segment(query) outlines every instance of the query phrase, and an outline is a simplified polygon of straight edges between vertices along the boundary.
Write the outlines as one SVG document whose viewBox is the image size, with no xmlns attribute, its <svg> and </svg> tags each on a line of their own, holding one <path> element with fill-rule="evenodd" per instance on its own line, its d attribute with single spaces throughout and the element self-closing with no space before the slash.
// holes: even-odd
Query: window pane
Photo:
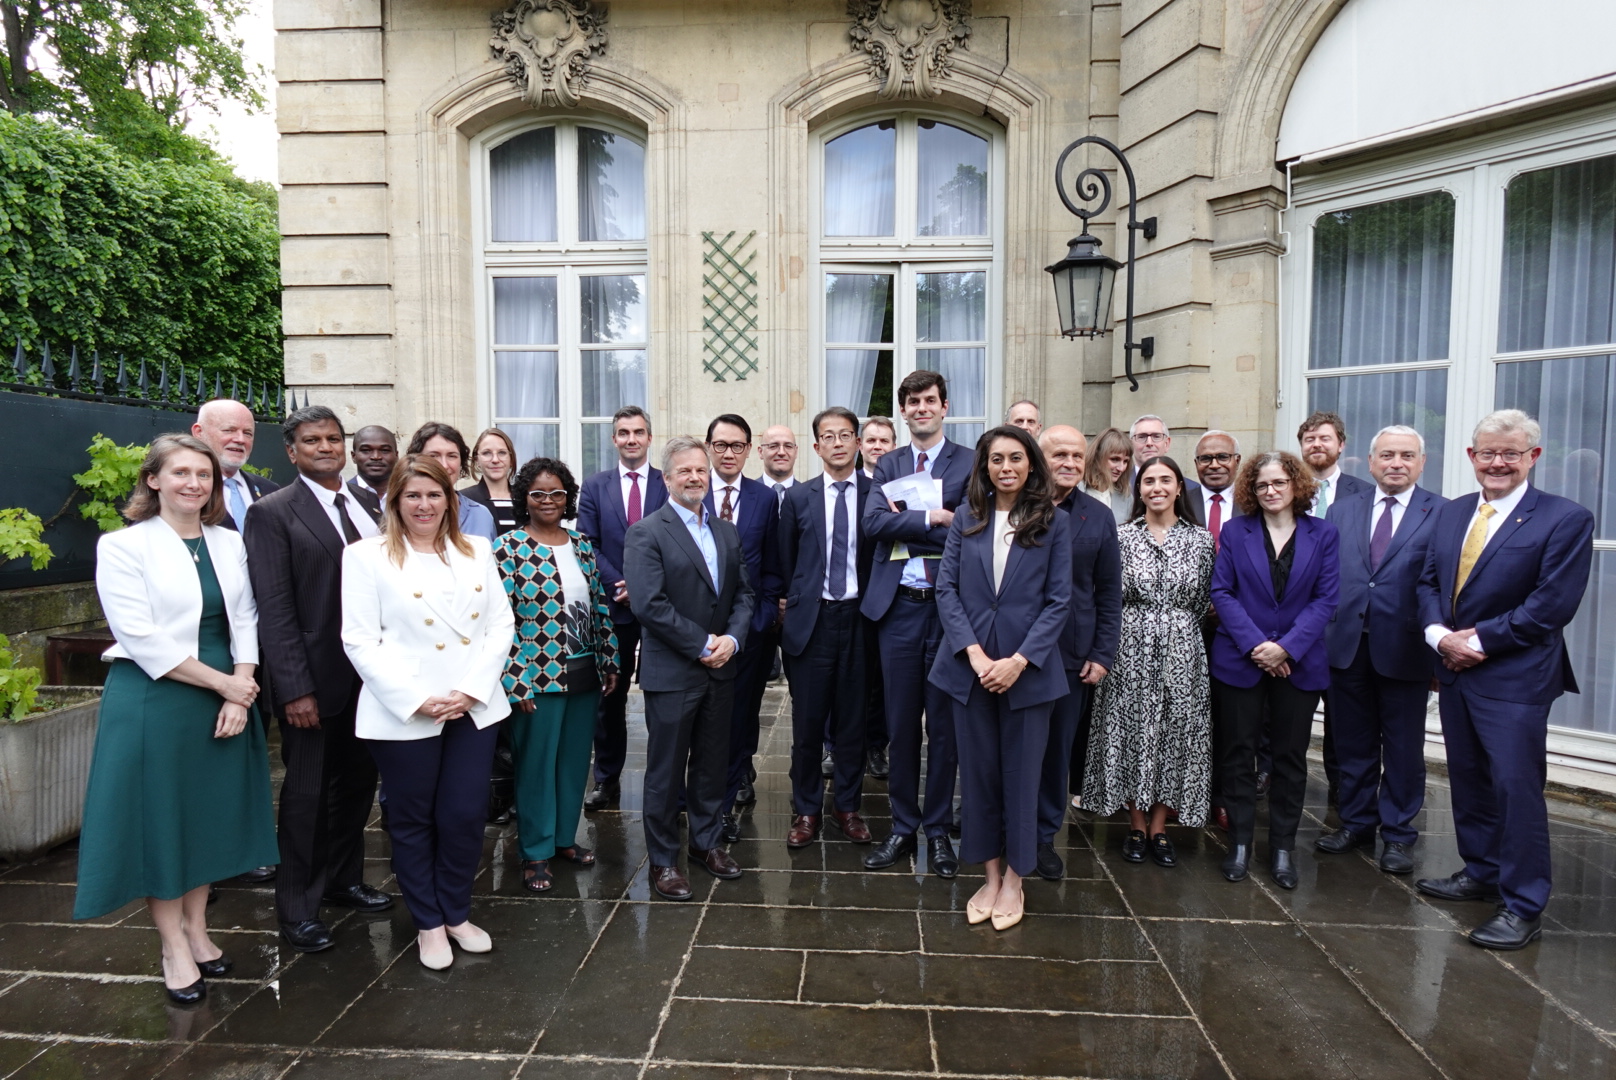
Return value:
<svg viewBox="0 0 1616 1080">
<path fill-rule="evenodd" d="M 871 407 L 877 386 L 885 388 L 885 399 L 890 409 L 893 352 L 886 350 L 832 350 L 826 352 L 826 405 L 842 405 L 861 417 L 872 415 L 889 415 Z"/>
<path fill-rule="evenodd" d="M 1495 408 L 1521 408 L 1541 423 L 1543 452 L 1530 479 L 1542 489 L 1575 500 L 1595 514 L 1597 539 L 1616 539 L 1616 473 L 1610 467 L 1616 456 L 1616 356 L 1599 356 L 1500 364 L 1497 368 Z"/>
<path fill-rule="evenodd" d="M 623 406 L 632 404 L 645 407 L 647 403 L 647 375 L 646 352 L 642 350 L 584 350 L 581 354 L 582 400 L 581 415 L 609 417 Z"/>
<path fill-rule="evenodd" d="M 1322 215 L 1314 226 L 1311 341 L 1308 367 L 1322 369 L 1448 358 L 1455 200 L 1446 192 L 1431 193 Z"/>
<path fill-rule="evenodd" d="M 826 274 L 826 342 L 840 344 L 889 343 L 893 341 L 893 280 L 891 275 L 853 274 Z"/>
<path fill-rule="evenodd" d="M 1505 237 L 1498 349 L 1505 352 L 1616 342 L 1616 188 L 1616 157 L 1606 157 L 1523 174 L 1511 180 L 1505 196 Z"/>
<path fill-rule="evenodd" d="M 556 242 L 556 191 L 555 128 L 544 128 L 521 134 L 490 150 L 490 194 L 493 241 L 498 242 Z"/>
<path fill-rule="evenodd" d="M 501 427 L 511 438 L 516 450 L 517 462 L 524 463 L 537 456 L 557 457 L 559 453 L 559 424 L 521 424 L 501 423 Z"/>
<path fill-rule="evenodd" d="M 502 277 L 494 279 L 495 328 L 494 343 L 504 345 L 557 344 L 556 279 L 551 277 Z"/>
<path fill-rule="evenodd" d="M 613 466 L 617 460 L 616 450 L 611 437 L 611 424 L 607 423 L 586 423 L 582 425 L 582 468 L 577 475 L 584 477 Z"/>
<path fill-rule="evenodd" d="M 896 123 L 886 120 L 851 131 L 826 143 L 824 154 L 824 234 L 828 236 L 885 237 L 894 235 Z"/>
<path fill-rule="evenodd" d="M 949 125 L 922 119 L 918 121 L 918 170 L 916 231 L 918 236 L 984 236 L 988 234 L 987 206 L 988 140 Z"/>
<path fill-rule="evenodd" d="M 645 342 L 647 338 L 643 274 L 580 277 L 581 321 L 581 339 L 584 343 Z"/>
<path fill-rule="evenodd" d="M 1446 409 L 1447 371 L 1441 369 L 1312 379 L 1309 383 L 1309 411 L 1324 410 L 1340 413 L 1348 431 L 1348 448 L 1338 463 L 1345 472 L 1372 482 L 1366 465 L 1370 441 L 1381 428 L 1394 424 L 1408 425 L 1420 432 L 1426 441 L 1427 461 L 1419 485 L 1439 494 L 1442 487 Z"/>
<path fill-rule="evenodd" d="M 1553 705 L 1549 719 L 1551 725 L 1616 736 L 1616 668 L 1608 660 L 1616 651 L 1616 551 L 1596 550 L 1593 557 L 1589 586 L 1577 615 L 1565 630 L 1565 638 L 1571 665 L 1581 689 L 1580 693 L 1562 695 Z"/>
<path fill-rule="evenodd" d="M 985 427 L 984 422 L 945 422 L 945 437 L 973 451 L 978 441 L 984 433 Z"/>
<path fill-rule="evenodd" d="M 984 340 L 986 335 L 985 302 L 986 273 L 981 271 L 954 273 L 925 273 L 917 275 L 917 315 L 916 340 L 924 342 L 964 342 Z"/>
<path fill-rule="evenodd" d="M 948 404 L 950 416 L 963 418 L 984 417 L 986 413 L 985 396 L 985 362 L 986 350 L 981 348 L 960 349 L 923 349 L 916 352 L 916 369 L 934 370 L 943 375 L 948 385 Z"/>
<path fill-rule="evenodd" d="M 496 415 L 509 417 L 542 418 L 558 416 L 558 354 L 554 352 L 496 352 L 495 357 L 496 396 L 495 409 Z"/>
<path fill-rule="evenodd" d="M 645 211 L 644 147 L 632 140 L 603 130 L 578 127 L 579 240 L 584 241 L 645 240 Z"/>
</svg>

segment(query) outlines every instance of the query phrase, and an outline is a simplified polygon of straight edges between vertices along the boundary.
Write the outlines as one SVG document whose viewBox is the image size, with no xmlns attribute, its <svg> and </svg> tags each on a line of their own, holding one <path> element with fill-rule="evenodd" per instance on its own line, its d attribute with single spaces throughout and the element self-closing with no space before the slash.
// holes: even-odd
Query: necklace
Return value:
<svg viewBox="0 0 1616 1080">
<path fill-rule="evenodd" d="M 196 547 L 191 547 L 191 541 L 182 538 L 182 541 L 191 555 L 194 563 L 200 564 L 200 551 L 205 541 L 205 537 L 198 537 L 196 541 Z"/>
</svg>

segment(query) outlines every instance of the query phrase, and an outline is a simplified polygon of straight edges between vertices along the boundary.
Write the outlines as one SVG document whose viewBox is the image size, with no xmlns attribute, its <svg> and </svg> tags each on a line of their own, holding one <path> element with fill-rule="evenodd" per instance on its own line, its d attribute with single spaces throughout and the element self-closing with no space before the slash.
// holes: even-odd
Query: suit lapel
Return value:
<svg viewBox="0 0 1616 1080">
<path fill-rule="evenodd" d="M 1382 567 L 1388 565 L 1396 554 L 1427 522 L 1434 497 L 1417 486 L 1390 541 L 1381 563 Z M 1377 487 L 1369 500 L 1371 520 L 1374 521 L 1375 507 L 1379 499 Z"/>
<path fill-rule="evenodd" d="M 1268 597 L 1271 602 L 1277 602 L 1274 596 L 1272 578 L 1268 561 L 1264 536 L 1265 526 L 1260 518 L 1254 520 L 1254 527 L 1245 534 L 1246 538 L 1242 546 L 1257 579 L 1261 581 Z"/>
<path fill-rule="evenodd" d="M 1014 534 L 1008 534 L 1012 541 L 1010 545 L 1004 573 L 999 586 L 995 591 L 996 595 L 1002 595 L 1005 587 L 1015 580 L 1020 562 L 1025 558 L 1027 551 L 1022 545 L 1014 541 Z M 992 558 L 990 553 L 989 568 L 990 575 L 992 568 Z"/>
<path fill-rule="evenodd" d="M 823 569 L 827 568 L 829 555 L 826 542 L 827 520 L 824 498 L 824 479 L 822 474 L 804 485 L 810 498 L 810 520 L 812 524 L 813 550 L 817 555 L 817 564 L 811 561 L 809 565 L 818 565 Z"/>
<path fill-rule="evenodd" d="M 962 538 L 962 542 L 971 544 L 974 556 L 980 564 L 984 579 L 992 590 L 993 580 L 993 532 L 992 513 L 990 509 L 986 527 L 974 535 Z"/>
<path fill-rule="evenodd" d="M 604 500 L 609 506 L 616 521 L 621 528 L 626 530 L 628 526 L 622 483 L 622 473 L 614 466 L 608 480 L 608 497 Z M 642 518 L 643 514 L 648 484 L 642 488 Z"/>
<path fill-rule="evenodd" d="M 291 504 L 294 512 L 308 529 L 318 538 L 334 560 L 340 564 L 345 544 L 341 535 L 332 523 L 319 499 L 300 478 L 294 481 L 296 492 Z"/>
<path fill-rule="evenodd" d="M 717 596 L 718 591 L 717 584 L 709 573 L 705 559 L 686 524 L 670 500 L 660 511 L 664 525 L 672 532 L 676 543 L 695 566 L 701 578 Z M 714 533 L 715 549 L 719 550 L 719 573 L 723 574 L 722 552 Z"/>
<path fill-rule="evenodd" d="M 1538 500 L 1537 488 L 1533 487 L 1528 489 L 1513 513 L 1504 520 L 1497 531 L 1487 542 L 1476 562 L 1466 582 L 1467 588 L 1485 568 L 1494 554 L 1506 543 L 1510 536 L 1529 520 Z"/>
<path fill-rule="evenodd" d="M 1292 542 L 1294 549 L 1290 580 L 1305 579 L 1307 571 L 1317 556 L 1318 550 L 1314 528 L 1304 526 L 1299 518 Z"/>
<path fill-rule="evenodd" d="M 464 638 L 470 637 L 469 628 L 462 621 L 462 614 L 451 604 L 461 596 L 459 587 L 463 584 L 462 576 L 471 564 L 469 560 L 460 557 L 451 550 L 447 554 L 448 566 L 456 584 L 455 593 L 447 599 L 441 593 L 430 590 L 423 590 L 422 600 L 454 634 Z M 402 576 L 404 571 L 389 559 L 386 563 L 401 575 L 400 585 L 407 588 L 409 584 Z"/>
</svg>

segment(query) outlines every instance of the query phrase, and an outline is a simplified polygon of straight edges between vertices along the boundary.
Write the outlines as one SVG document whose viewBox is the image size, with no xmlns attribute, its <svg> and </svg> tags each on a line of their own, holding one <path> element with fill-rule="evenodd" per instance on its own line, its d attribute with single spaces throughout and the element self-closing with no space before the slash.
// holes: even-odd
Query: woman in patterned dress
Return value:
<svg viewBox="0 0 1616 1080">
<path fill-rule="evenodd" d="M 1142 862 L 1147 852 L 1158 865 L 1171 867 L 1177 855 L 1164 829 L 1168 810 L 1177 810 L 1182 825 L 1203 826 L 1208 813 L 1212 747 L 1208 666 L 1200 627 L 1209 609 L 1209 589 L 1215 554 L 1211 533 L 1196 525 L 1187 503 L 1182 472 L 1173 459 L 1159 455 L 1144 462 L 1135 479 L 1132 520 L 1118 528 L 1123 572 L 1123 621 L 1115 666 L 1098 687 L 1082 798 L 1085 808 L 1106 817 L 1126 805 L 1132 824 L 1121 853 L 1129 862 Z"/>
<path fill-rule="evenodd" d="M 516 617 L 517 635 L 503 683 L 515 708 L 509 725 L 515 770 L 516 808 L 525 890 L 546 893 L 555 884 L 548 863 L 555 856 L 585 867 L 595 864 L 595 852 L 575 842 L 588 774 L 596 712 L 602 695 L 611 693 L 619 674 L 618 646 L 590 540 L 560 523 L 576 517 L 579 488 L 566 464 L 542 456 L 526 463 L 509 485 L 518 526 L 500 537 L 494 552 Z"/>
</svg>

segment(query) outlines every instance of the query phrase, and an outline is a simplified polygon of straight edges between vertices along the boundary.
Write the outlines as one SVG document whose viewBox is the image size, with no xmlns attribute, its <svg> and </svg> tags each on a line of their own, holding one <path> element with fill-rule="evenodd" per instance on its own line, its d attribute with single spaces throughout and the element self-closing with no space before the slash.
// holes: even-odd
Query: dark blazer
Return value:
<svg viewBox="0 0 1616 1080">
<path fill-rule="evenodd" d="M 827 519 L 824 496 L 826 476 L 822 473 L 813 479 L 787 489 L 780 513 L 779 546 L 781 566 L 790 569 L 791 576 L 785 587 L 786 606 L 780 644 L 787 655 L 798 656 L 806 649 L 816 623 L 822 598 L 828 553 L 826 547 Z M 867 589 L 873 560 L 872 544 L 862 535 L 856 537 L 856 572 L 860 598 Z M 861 521 L 873 484 L 861 471 L 856 471 L 854 527 Z"/>
<path fill-rule="evenodd" d="M 963 531 L 978 521 L 967 507 L 961 507 L 950 528 L 936 583 L 936 601 L 944 639 L 930 673 L 931 681 L 963 705 L 978 681 L 966 655 L 967 646 L 978 643 L 993 660 L 1020 653 L 1029 665 L 1006 694 L 1011 708 L 1020 709 L 1055 701 L 1071 691 L 1061 659 L 1060 638 L 1067 627 L 1072 586 L 1070 521 L 1068 515 L 1055 513 L 1052 527 L 1035 547 L 1025 547 L 1018 541 L 1011 545 L 999 590 L 993 587 L 992 523 L 969 537 Z"/>
<path fill-rule="evenodd" d="M 771 489 L 759 481 L 741 477 L 739 505 L 736 509 L 737 527 L 750 580 L 756 598 L 750 634 L 755 638 L 773 625 L 783 585 L 778 546 L 779 500 Z M 711 489 L 704 501 L 707 512 L 717 516 L 712 493 Z"/>
<path fill-rule="evenodd" d="M 1122 605 L 1120 550 L 1114 518 L 1108 505 L 1076 489 L 1058 506 L 1068 515 L 1072 552 L 1072 581 L 1070 616 L 1059 642 L 1066 671 L 1080 672 L 1085 662 L 1092 661 L 1109 669 L 1113 667 L 1120 636 Z"/>
<path fill-rule="evenodd" d="M 912 445 L 906 445 L 886 454 L 877 466 L 872 491 L 861 520 L 863 537 L 873 548 L 873 562 L 868 590 L 863 593 L 862 614 L 873 620 L 880 620 L 886 614 L 901 581 L 904 563 L 889 560 L 893 542 L 907 543 L 911 556 L 942 553 L 947 536 L 946 529 L 929 527 L 920 512 L 893 513 L 881 492 L 880 485 L 899 476 L 915 472 L 916 453 Z M 932 461 L 932 476 L 942 481 L 944 508 L 954 510 L 963 503 L 973 458 L 971 450 L 945 439 L 936 446 L 936 457 Z"/>
<path fill-rule="evenodd" d="M 365 511 L 376 524 L 381 525 L 382 510 L 381 497 L 372 488 L 357 477 L 353 477 L 346 481 L 347 492 Z"/>
<path fill-rule="evenodd" d="M 1303 513 L 1296 518 L 1293 564 L 1282 601 L 1275 600 L 1263 532 L 1265 519 L 1260 515 L 1240 516 L 1223 525 L 1211 585 L 1211 602 L 1220 620 L 1209 655 L 1212 676 L 1235 687 L 1250 687 L 1259 683 L 1262 673 L 1248 655 L 1258 644 L 1271 640 L 1281 645 L 1291 657 L 1291 684 L 1304 691 L 1321 691 L 1329 687 L 1329 663 L 1323 634 L 1337 607 L 1339 592 L 1339 536 L 1335 525 Z"/>
<path fill-rule="evenodd" d="M 628 525 L 625 506 L 621 494 L 618 469 L 616 463 L 610 468 L 586 477 L 580 491 L 576 529 L 595 543 L 598 570 L 609 597 L 615 595 L 617 581 L 623 581 L 624 540 Z M 642 520 L 667 502 L 667 494 L 661 471 L 647 466 L 647 475 L 643 491 Z M 634 621 L 634 615 L 614 599 L 608 599 L 614 624 L 622 624 Z M 631 604 L 636 599 L 630 589 Z"/>
<path fill-rule="evenodd" d="M 360 682 L 342 644 L 341 569 L 344 541 L 317 498 L 302 481 L 295 481 L 249 507 L 245 537 L 250 575 L 259 612 L 258 632 L 277 713 L 287 702 L 314 693 L 321 717 L 343 713 L 358 691 Z"/>
<path fill-rule="evenodd" d="M 257 476 L 242 469 L 238 474 L 243 480 L 252 497 L 252 501 L 248 507 L 249 512 L 253 504 L 280 489 L 281 486 L 265 478 Z M 237 532 L 237 526 L 234 520 L 227 512 L 220 526 Z"/>
<path fill-rule="evenodd" d="M 1418 586 L 1420 627 L 1438 624 L 1454 630 L 1474 627 L 1487 660 L 1461 673 L 1450 672 L 1428 648 L 1438 678 L 1447 686 L 1462 678 L 1478 694 L 1503 701 L 1544 704 L 1578 687 L 1563 638 L 1563 629 L 1575 615 L 1587 586 L 1592 559 L 1593 515 L 1582 505 L 1531 487 L 1482 551 L 1454 608 L 1453 592 L 1461 550 L 1480 495 L 1473 494 L 1454 499 L 1436 511 L 1432 539 Z"/>
<path fill-rule="evenodd" d="M 1370 661 L 1375 671 L 1386 678 L 1423 682 L 1430 677 L 1430 649 L 1426 646 L 1414 596 L 1434 532 L 1435 513 L 1447 500 L 1416 486 L 1378 569 L 1371 573 L 1369 553 L 1372 525 L 1380 510 L 1378 488 L 1371 486 L 1365 491 L 1342 496 L 1330 506 L 1326 520 L 1336 525 L 1340 538 L 1340 598 L 1336 613 L 1326 631 L 1330 666 L 1343 669 L 1351 665 L 1366 631 L 1369 635 Z"/>
<path fill-rule="evenodd" d="M 499 526 L 498 519 L 486 481 L 480 481 L 468 488 L 458 489 L 457 494 L 462 498 L 467 499 L 480 505 L 486 509 L 494 519 L 498 530 Z M 509 528 L 501 531 L 508 532 L 518 527 L 514 525 Z"/>
<path fill-rule="evenodd" d="M 639 682 L 646 692 L 698 689 L 711 677 L 723 680 L 734 679 L 741 665 L 735 657 L 714 672 L 698 661 L 710 635 L 729 635 L 744 646 L 756 599 L 745 571 L 739 536 L 734 525 L 712 517 L 709 522 L 718 552 L 719 581 L 713 582 L 698 546 L 672 504 L 667 502 L 627 530 L 624 551 L 624 574 L 641 629 Z"/>
</svg>

